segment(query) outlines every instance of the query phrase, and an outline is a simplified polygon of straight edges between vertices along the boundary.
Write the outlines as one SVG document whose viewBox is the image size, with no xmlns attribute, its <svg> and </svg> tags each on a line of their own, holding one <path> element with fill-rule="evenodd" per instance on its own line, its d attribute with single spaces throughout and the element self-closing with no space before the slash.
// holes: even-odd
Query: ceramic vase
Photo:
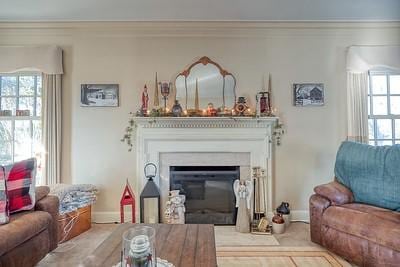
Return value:
<svg viewBox="0 0 400 267">
<path fill-rule="evenodd" d="M 288 228 L 290 224 L 291 220 L 291 215 L 290 213 L 288 214 L 283 214 L 282 217 L 284 218 L 285 222 L 285 227 Z"/>
<path fill-rule="evenodd" d="M 273 221 L 272 226 L 273 235 L 274 234 L 280 234 L 284 233 L 285 229 L 285 223 L 280 223 L 282 224 L 274 223 Z"/>
<path fill-rule="evenodd" d="M 285 221 L 281 213 L 276 213 L 272 219 L 272 228 L 273 234 L 282 234 L 285 230 Z"/>
</svg>

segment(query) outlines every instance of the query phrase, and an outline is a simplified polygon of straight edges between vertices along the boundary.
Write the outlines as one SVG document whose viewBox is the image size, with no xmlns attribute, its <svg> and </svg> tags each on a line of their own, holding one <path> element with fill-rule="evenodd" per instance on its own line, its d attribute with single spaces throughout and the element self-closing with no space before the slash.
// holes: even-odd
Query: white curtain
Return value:
<svg viewBox="0 0 400 267">
<path fill-rule="evenodd" d="M 353 141 L 365 143 L 368 143 L 369 138 L 368 127 L 368 73 L 356 73 L 348 72 L 347 77 L 347 100 L 348 122 L 348 131 L 347 138 L 349 141 Z"/>
<path fill-rule="evenodd" d="M 44 170 L 43 176 L 45 179 L 44 184 L 53 184 L 60 183 L 61 177 L 61 128 L 62 118 L 61 114 L 62 102 L 62 74 L 43 74 L 43 115 L 42 117 L 43 141 L 45 153 Z"/>
<path fill-rule="evenodd" d="M 368 143 L 369 138 L 368 127 L 368 90 L 369 86 L 368 71 L 377 68 L 385 68 L 399 70 L 400 68 L 400 46 L 350 46 L 347 52 L 347 96 L 348 118 L 348 135 L 346 139 L 359 142 Z"/>
<path fill-rule="evenodd" d="M 52 184 L 60 182 L 61 159 L 61 86 L 63 70 L 62 61 L 62 48 L 52 45 L 40 45 L 38 46 L 0 46 L 0 73 L 11 73 L 21 71 L 35 71 L 43 73 L 42 127 L 43 143 L 45 152 L 43 165 L 44 165 L 43 175 L 44 179 L 40 184 Z"/>
</svg>

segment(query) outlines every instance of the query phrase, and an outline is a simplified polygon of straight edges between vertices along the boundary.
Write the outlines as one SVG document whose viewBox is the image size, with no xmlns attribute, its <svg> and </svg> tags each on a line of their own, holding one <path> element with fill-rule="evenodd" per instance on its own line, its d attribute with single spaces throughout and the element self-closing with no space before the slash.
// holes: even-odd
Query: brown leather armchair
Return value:
<svg viewBox="0 0 400 267">
<path fill-rule="evenodd" d="M 0 267 L 35 266 L 49 252 L 55 249 L 58 243 L 58 228 L 59 200 L 57 196 L 48 195 L 50 189 L 45 186 L 36 187 L 36 201 L 34 210 L 20 212 L 10 215 L 10 223 L 0 226 Z"/>
<path fill-rule="evenodd" d="M 325 247 L 331 251 L 360 266 L 400 266 L 400 212 L 393 211 L 365 204 L 354 203 L 353 193 L 343 185 L 335 181 L 330 183 L 321 185 L 314 188 L 315 194 L 310 197 L 310 222 L 311 240 Z"/>
</svg>

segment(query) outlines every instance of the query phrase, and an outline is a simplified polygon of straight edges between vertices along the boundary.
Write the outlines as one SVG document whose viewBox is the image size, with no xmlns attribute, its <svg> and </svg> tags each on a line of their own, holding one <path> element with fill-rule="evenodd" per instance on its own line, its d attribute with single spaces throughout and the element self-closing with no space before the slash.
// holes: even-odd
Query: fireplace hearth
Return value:
<svg viewBox="0 0 400 267">
<path fill-rule="evenodd" d="M 237 210 L 235 207 L 235 196 L 233 190 L 233 184 L 235 180 L 240 178 L 240 166 L 170 166 L 170 190 L 180 190 L 180 193 L 186 196 L 185 208 L 186 206 L 185 223 L 207 224 L 226 225 L 234 225 L 236 222 L 236 216 Z"/>
</svg>

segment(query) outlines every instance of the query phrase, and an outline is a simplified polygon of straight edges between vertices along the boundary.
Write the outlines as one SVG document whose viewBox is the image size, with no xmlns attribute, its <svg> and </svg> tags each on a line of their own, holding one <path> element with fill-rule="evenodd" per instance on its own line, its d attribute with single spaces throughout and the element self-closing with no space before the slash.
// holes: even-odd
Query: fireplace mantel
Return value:
<svg viewBox="0 0 400 267">
<path fill-rule="evenodd" d="M 269 127 L 276 124 L 278 120 L 278 117 L 261 117 L 257 118 L 251 117 L 135 117 L 134 120 L 137 126 L 145 128 L 264 128 Z"/>
<path fill-rule="evenodd" d="M 278 124 L 278 117 L 262 117 L 258 118 L 246 117 L 135 117 L 135 142 L 134 149 L 136 156 L 136 192 L 139 196 L 145 182 L 143 170 L 146 163 L 152 162 L 159 166 L 160 172 L 154 181 L 160 186 L 161 198 L 162 202 L 166 201 L 169 188 L 169 169 L 165 165 L 171 164 L 182 166 L 201 164 L 212 166 L 217 166 L 224 162 L 237 162 L 233 165 L 239 165 L 246 160 L 238 159 L 240 155 L 247 155 L 246 165 L 240 179 L 251 179 L 251 168 L 257 166 L 266 170 L 267 179 L 266 183 L 267 205 L 267 211 L 271 214 L 273 205 L 272 167 L 274 144 L 273 140 L 275 128 Z M 167 154 L 169 160 L 163 162 Z"/>
</svg>

